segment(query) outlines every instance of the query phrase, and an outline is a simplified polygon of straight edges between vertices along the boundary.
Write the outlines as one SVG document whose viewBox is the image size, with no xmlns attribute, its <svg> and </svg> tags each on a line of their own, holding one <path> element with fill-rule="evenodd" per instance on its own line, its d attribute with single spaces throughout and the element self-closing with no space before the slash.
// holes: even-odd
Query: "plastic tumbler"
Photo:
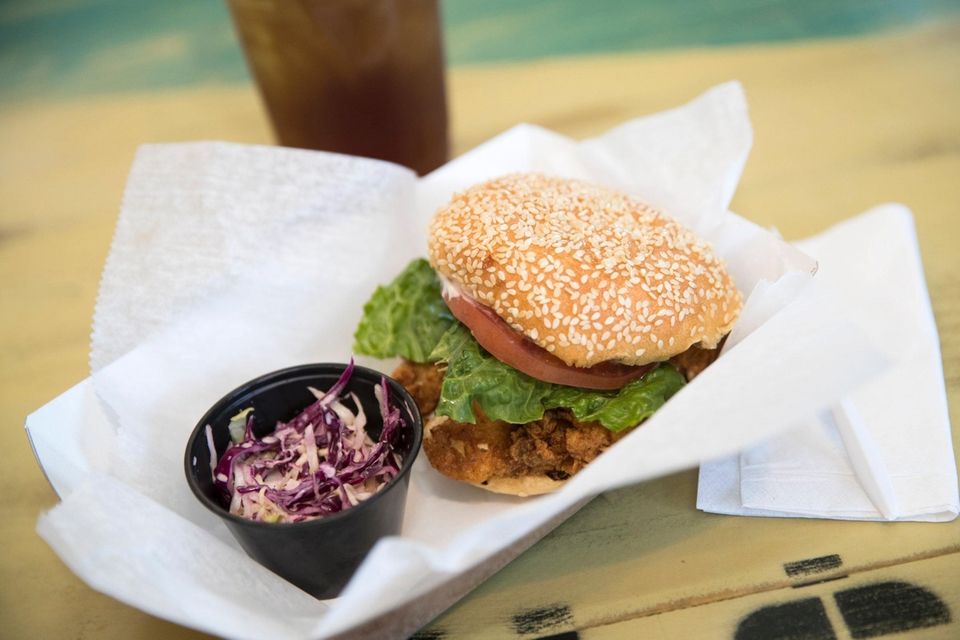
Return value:
<svg viewBox="0 0 960 640">
<path fill-rule="evenodd" d="M 448 158 L 448 128 L 444 73 L 444 56 L 438 0 L 227 0 L 249 67 L 257 83 L 280 145 L 338 152 L 386 160 L 405 165 L 422 175 L 442 165 Z"/>
</svg>

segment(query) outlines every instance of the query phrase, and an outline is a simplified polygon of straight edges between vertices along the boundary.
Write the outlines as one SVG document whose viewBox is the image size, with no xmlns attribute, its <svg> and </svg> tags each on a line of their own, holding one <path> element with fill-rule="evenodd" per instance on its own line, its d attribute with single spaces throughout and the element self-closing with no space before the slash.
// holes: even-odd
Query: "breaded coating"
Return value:
<svg viewBox="0 0 960 640">
<path fill-rule="evenodd" d="M 548 410 L 542 419 L 523 425 L 513 425 L 479 416 L 477 424 L 463 424 L 451 420 L 437 421 L 424 441 L 424 449 L 432 465 L 443 474 L 461 481 L 481 484 L 493 478 L 512 478 L 543 475 L 555 480 L 563 480 L 576 473 L 626 432 L 615 433 L 595 423 L 578 423 L 566 410 Z"/>
<path fill-rule="evenodd" d="M 417 363 L 404 359 L 400 365 L 395 369 L 392 375 L 413 397 L 422 415 L 426 417 L 434 411 L 439 400 L 443 374 L 442 370 L 433 363 Z"/>
<path fill-rule="evenodd" d="M 669 360 L 685 378 L 688 382 L 691 381 L 717 359 L 723 342 L 715 348 L 711 349 L 705 349 L 695 345 L 691 347 L 682 353 L 675 356 Z"/>
</svg>

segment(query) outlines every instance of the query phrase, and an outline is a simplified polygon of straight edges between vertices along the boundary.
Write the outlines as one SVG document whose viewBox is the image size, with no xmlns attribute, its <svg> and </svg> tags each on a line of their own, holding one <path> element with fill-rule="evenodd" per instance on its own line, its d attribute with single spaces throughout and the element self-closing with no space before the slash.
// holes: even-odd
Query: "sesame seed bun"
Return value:
<svg viewBox="0 0 960 640">
<path fill-rule="evenodd" d="M 673 219 L 622 192 L 583 181 L 532 174 L 513 174 L 480 184 L 457 195 L 436 214 L 429 228 L 429 259 L 436 271 L 467 295 L 494 310 L 511 327 L 570 366 L 588 367 L 612 360 L 635 366 L 666 360 L 696 344 L 711 349 L 730 331 L 742 306 L 741 297 L 728 273 L 709 245 Z"/>
</svg>

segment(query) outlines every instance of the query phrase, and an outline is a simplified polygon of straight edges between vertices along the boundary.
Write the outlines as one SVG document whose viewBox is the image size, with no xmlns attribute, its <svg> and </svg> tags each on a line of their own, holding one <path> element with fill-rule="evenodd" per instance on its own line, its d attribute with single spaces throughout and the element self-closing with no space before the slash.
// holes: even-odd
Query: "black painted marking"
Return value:
<svg viewBox="0 0 960 640">
<path fill-rule="evenodd" d="M 565 604 L 557 604 L 523 611 L 512 617 L 513 629 L 519 634 L 539 633 L 555 626 L 572 623 L 573 618 L 570 607 Z"/>
<path fill-rule="evenodd" d="M 853 638 L 868 638 L 949 623 L 951 619 L 950 611 L 941 599 L 927 589 L 902 581 L 892 581 L 872 584 L 836 592 L 834 597 Z"/>
<path fill-rule="evenodd" d="M 442 640 L 447 637 L 447 633 L 445 631 L 437 629 L 431 629 L 429 630 L 421 630 L 412 635 L 409 640 Z"/>
<path fill-rule="evenodd" d="M 735 640 L 835 640 L 836 636 L 831 625 L 822 602 L 819 598 L 808 598 L 777 605 L 765 606 L 751 613 L 740 621 L 735 634 Z"/>
<path fill-rule="evenodd" d="M 839 568 L 842 564 L 841 557 L 837 554 L 830 555 L 790 562 L 784 564 L 783 566 L 787 576 L 792 577 L 820 573 Z"/>
<path fill-rule="evenodd" d="M 575 631 L 569 631 L 560 633 L 547 636 L 543 636 L 536 639 L 537 640 L 580 640 L 579 632 Z"/>
<path fill-rule="evenodd" d="M 801 582 L 798 582 L 791 585 L 791 588 L 797 589 L 820 584 L 844 579 L 848 577 L 846 574 L 841 575 Z"/>
</svg>

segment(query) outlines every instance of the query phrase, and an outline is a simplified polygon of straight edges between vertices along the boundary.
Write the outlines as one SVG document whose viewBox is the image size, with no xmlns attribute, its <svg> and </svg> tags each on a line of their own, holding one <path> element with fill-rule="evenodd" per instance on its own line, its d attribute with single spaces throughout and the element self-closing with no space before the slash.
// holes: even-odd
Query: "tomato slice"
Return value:
<svg viewBox="0 0 960 640">
<path fill-rule="evenodd" d="M 568 365 L 515 330 L 490 308 L 461 293 L 452 295 L 444 290 L 444 299 L 452 314 L 469 329 L 479 344 L 497 359 L 534 378 L 547 382 L 576 387 L 599 390 L 615 390 L 640 377 L 656 366 L 656 363 L 639 366 L 632 366 L 610 361 L 583 368 Z"/>
</svg>

